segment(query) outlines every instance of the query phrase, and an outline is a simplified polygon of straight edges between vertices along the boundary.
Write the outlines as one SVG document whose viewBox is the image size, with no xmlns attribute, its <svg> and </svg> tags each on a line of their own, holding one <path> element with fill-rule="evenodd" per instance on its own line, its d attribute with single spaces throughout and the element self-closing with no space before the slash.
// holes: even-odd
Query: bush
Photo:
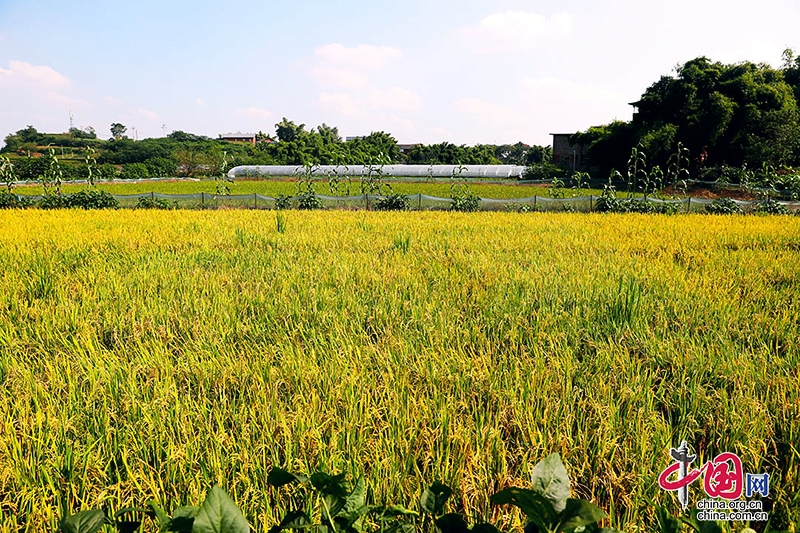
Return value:
<svg viewBox="0 0 800 533">
<path fill-rule="evenodd" d="M 38 207 L 42 209 L 61 209 L 69 207 L 67 198 L 63 195 L 59 194 L 46 194 L 40 199 L 38 203 Z"/>
<path fill-rule="evenodd" d="M 145 197 L 140 197 L 137 203 L 136 209 L 157 209 L 166 210 L 177 209 L 177 202 L 173 201 L 171 203 L 168 199 Z"/>
<path fill-rule="evenodd" d="M 291 209 L 292 205 L 291 204 L 291 197 L 287 195 L 280 195 L 275 198 L 274 208 L 278 210 L 282 210 Z"/>
<path fill-rule="evenodd" d="M 176 176 L 178 171 L 177 164 L 171 159 L 160 157 L 155 157 L 145 160 L 143 163 L 147 169 L 148 173 L 150 177 L 171 177 Z"/>
<path fill-rule="evenodd" d="M 763 214 L 784 215 L 789 213 L 788 209 L 784 205 L 773 199 L 769 198 L 756 202 L 754 209 L 754 213 Z"/>
<path fill-rule="evenodd" d="M 604 195 L 595 202 L 595 210 L 599 212 L 628 213 L 659 214 L 665 214 L 670 215 L 679 213 L 681 207 L 679 203 L 655 202 L 648 201 L 643 199 L 629 198 L 621 199 Z"/>
<path fill-rule="evenodd" d="M 466 194 L 462 195 L 456 195 L 452 196 L 452 202 L 449 209 L 450 211 L 469 212 L 475 212 L 479 210 L 481 201 L 478 196 L 470 194 Z"/>
<path fill-rule="evenodd" d="M 87 209 L 118 209 L 119 203 L 113 195 L 105 191 L 93 190 L 88 191 L 82 191 L 69 195 L 65 195 L 65 202 L 67 207 Z"/>
<path fill-rule="evenodd" d="M 14 194 L 3 191 L 0 194 L 0 209 L 4 209 L 25 208 L 33 205 L 33 201 L 29 198 L 25 196 L 18 196 Z"/>
<path fill-rule="evenodd" d="M 298 209 L 308 210 L 312 210 L 324 208 L 322 202 L 313 191 L 307 191 L 298 195 Z"/>
<path fill-rule="evenodd" d="M 97 166 L 95 170 L 95 176 L 96 180 L 100 180 L 111 181 L 118 177 L 118 170 L 114 165 L 106 163 L 101 165 Z"/>
<path fill-rule="evenodd" d="M 733 200 L 729 198 L 721 198 L 713 200 L 713 202 L 705 207 L 705 211 L 710 214 L 742 214 L 743 212 L 742 208 Z"/>
<path fill-rule="evenodd" d="M 698 177 L 700 181 L 738 184 L 747 182 L 750 178 L 752 173 L 745 168 L 724 165 L 720 166 L 707 167 L 701 170 Z"/>
<path fill-rule="evenodd" d="M 146 179 L 150 177 L 148 169 L 146 165 L 142 163 L 134 163 L 123 165 L 122 170 L 119 176 L 120 179 L 131 180 L 135 180 Z"/>
<path fill-rule="evenodd" d="M 552 163 L 546 163 L 542 162 L 529 166 L 522 175 L 521 178 L 525 180 L 532 180 L 545 181 L 557 178 L 563 180 L 568 177 L 569 173 L 568 171 Z"/>
<path fill-rule="evenodd" d="M 404 194 L 397 194 L 393 193 L 380 198 L 375 203 L 375 209 L 382 211 L 397 210 L 399 211 L 408 210 L 410 206 L 410 198 Z"/>
<path fill-rule="evenodd" d="M 61 167 L 62 177 L 62 181 L 75 181 L 83 179 L 86 179 L 86 174 L 85 165 L 76 166 L 63 164 Z"/>
</svg>

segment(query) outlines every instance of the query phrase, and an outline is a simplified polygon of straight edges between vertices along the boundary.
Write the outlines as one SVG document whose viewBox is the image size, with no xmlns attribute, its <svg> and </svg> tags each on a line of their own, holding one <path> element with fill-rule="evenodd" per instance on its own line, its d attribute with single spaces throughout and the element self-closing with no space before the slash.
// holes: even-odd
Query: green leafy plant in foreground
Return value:
<svg viewBox="0 0 800 533">
<path fill-rule="evenodd" d="M 501 533 L 496 526 L 487 522 L 479 522 L 469 525 L 464 514 L 445 512 L 446 505 L 453 493 L 452 488 L 438 482 L 425 489 L 420 498 L 418 511 L 395 505 L 369 505 L 366 498 L 367 492 L 363 477 L 358 478 L 351 488 L 346 481 L 344 474 L 331 475 L 319 472 L 307 477 L 294 474 L 279 468 L 273 468 L 268 475 L 268 483 L 276 488 L 296 484 L 309 489 L 316 504 L 311 515 L 302 510 L 290 510 L 269 533 L 279 533 L 286 530 L 307 530 L 314 533 L 361 533 L 377 531 L 384 533 L 409 533 L 429 530 L 432 524 L 441 533 Z M 610 533 L 611 529 L 599 529 L 597 523 L 607 517 L 603 511 L 586 500 L 570 498 L 570 480 L 558 453 L 547 457 L 533 468 L 531 489 L 511 487 L 492 495 L 491 502 L 496 505 L 512 505 L 518 507 L 526 517 L 525 533 L 577 533 L 595 531 Z M 299 508 L 309 509 L 308 501 L 303 500 Z"/>
<path fill-rule="evenodd" d="M 207 495 L 203 503 L 199 507 L 191 506 L 180 507 L 174 510 L 171 516 L 154 502 L 148 502 L 148 509 L 129 508 L 121 509 L 109 517 L 103 510 L 88 510 L 67 516 L 61 521 L 59 529 L 60 533 L 97 533 L 106 525 L 111 525 L 119 533 L 134 533 L 140 530 L 145 517 L 155 521 L 160 532 L 186 533 L 249 533 L 251 527 L 240 510 L 227 494 L 218 486 L 214 486 Z"/>
<path fill-rule="evenodd" d="M 418 502 L 418 511 L 395 505 L 372 505 L 368 503 L 368 491 L 363 475 L 350 486 L 344 473 L 332 475 L 319 471 L 307 477 L 276 467 L 268 472 L 267 483 L 276 488 L 299 484 L 300 506 L 284 515 L 279 524 L 269 529 L 269 533 L 280 533 L 284 531 L 305 531 L 309 533 L 411 533 L 431 530 L 432 525 L 440 533 L 502 533 L 496 526 L 488 522 L 479 522 L 469 525 L 464 514 L 445 511 L 454 489 L 437 482 L 424 490 Z M 611 533 L 611 528 L 599 529 L 598 522 L 608 517 L 603 511 L 586 500 L 570 498 L 570 480 L 558 453 L 548 456 L 534 467 L 530 489 L 511 487 L 492 495 L 491 502 L 496 505 L 510 505 L 518 507 L 526 517 L 525 533 L 585 533 L 601 531 Z M 145 519 L 155 521 L 160 532 L 188 533 L 249 533 L 250 525 L 233 500 L 218 486 L 213 486 L 200 507 L 186 506 L 175 509 L 171 516 L 155 502 L 148 502 L 148 509 L 124 508 L 110 516 L 103 510 L 88 510 L 64 517 L 58 530 L 62 533 L 97 533 L 106 525 L 112 526 L 120 533 L 134 533 L 140 530 Z"/>
</svg>

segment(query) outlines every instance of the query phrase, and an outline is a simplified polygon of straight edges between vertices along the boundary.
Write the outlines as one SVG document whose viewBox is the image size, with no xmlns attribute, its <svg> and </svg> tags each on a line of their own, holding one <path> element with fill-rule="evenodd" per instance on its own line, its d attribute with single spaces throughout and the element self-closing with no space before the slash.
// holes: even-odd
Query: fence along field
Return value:
<svg viewBox="0 0 800 533">
<path fill-rule="evenodd" d="M 268 529 L 291 504 L 266 486 L 267 473 L 274 464 L 302 473 L 314 470 L 364 472 L 377 501 L 413 502 L 423 488 L 438 479 L 458 489 L 451 508 L 479 518 L 493 512 L 487 496 L 508 485 L 527 486 L 531 466 L 550 453 L 559 451 L 574 481 L 575 495 L 593 500 L 612 516 L 608 525 L 639 532 L 652 517 L 651 500 L 678 512 L 676 500 L 656 487 L 670 447 L 685 438 L 703 459 L 720 450 L 736 452 L 754 472 L 770 471 L 773 529 L 800 521 L 798 451 L 800 428 L 798 359 L 800 222 L 796 217 L 741 217 L 479 213 L 281 212 L 237 211 L 183 212 L 0 211 L 0 531 L 54 531 L 62 509 L 141 506 L 151 497 L 168 508 L 199 500 L 215 482 L 224 487 L 259 531 Z"/>
</svg>

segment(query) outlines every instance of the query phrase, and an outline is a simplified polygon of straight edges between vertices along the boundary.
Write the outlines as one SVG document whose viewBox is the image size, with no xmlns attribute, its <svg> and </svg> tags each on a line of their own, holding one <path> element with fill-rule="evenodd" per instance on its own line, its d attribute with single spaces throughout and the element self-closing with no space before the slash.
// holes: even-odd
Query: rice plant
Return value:
<svg viewBox="0 0 800 533">
<path fill-rule="evenodd" d="M 679 515 L 677 499 L 657 488 L 656 477 L 669 463 L 669 448 L 687 439 L 702 462 L 722 451 L 737 452 L 750 472 L 770 472 L 771 529 L 784 530 L 800 521 L 800 457 L 795 453 L 800 436 L 800 308 L 796 292 L 800 275 L 800 219 L 793 217 L 658 216 L 635 214 L 552 214 L 332 211 L 282 212 L 289 232 L 277 233 L 277 214 L 265 211 L 1 210 L 0 215 L 0 531 L 56 531 L 66 510 L 145 508 L 152 499 L 168 510 L 198 504 L 215 484 L 224 487 L 250 524 L 276 526 L 300 499 L 294 488 L 276 492 L 266 480 L 275 465 L 296 472 L 344 472 L 353 480 L 364 474 L 376 504 L 414 502 L 436 481 L 453 489 L 448 512 L 489 519 L 503 531 L 521 531 L 527 519 L 490 499 L 505 488 L 530 486 L 533 468 L 541 458 L 558 451 L 572 480 L 572 497 L 588 500 L 609 515 L 601 525 L 631 532 L 655 529 L 657 505 Z"/>
</svg>

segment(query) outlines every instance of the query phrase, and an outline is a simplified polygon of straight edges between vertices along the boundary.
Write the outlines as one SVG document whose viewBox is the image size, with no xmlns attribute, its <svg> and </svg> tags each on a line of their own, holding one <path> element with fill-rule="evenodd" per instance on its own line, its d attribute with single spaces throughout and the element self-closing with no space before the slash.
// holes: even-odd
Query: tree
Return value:
<svg viewBox="0 0 800 533">
<path fill-rule="evenodd" d="M 305 130 L 305 124 L 296 125 L 296 124 L 285 117 L 283 117 L 282 121 L 275 125 L 276 130 L 276 134 L 280 142 L 292 142 L 298 140 L 303 134 L 307 133 Z"/>
<path fill-rule="evenodd" d="M 776 166 L 793 165 L 800 161 L 800 117 L 796 101 L 797 88 L 786 82 L 795 79 L 800 82 L 800 66 L 793 54 L 784 54 L 784 70 L 776 70 L 768 65 L 751 63 L 725 64 L 700 57 L 687 62 L 677 68 L 675 76 L 663 76 L 646 90 L 640 100 L 632 104 L 638 109 L 632 121 L 592 128 L 576 136 L 575 140 L 589 146 L 590 164 L 604 173 L 611 169 L 624 170 L 627 155 L 634 146 L 641 144 L 648 157 L 648 163 L 665 167 L 679 143 L 688 149 L 692 159 L 692 169 L 695 173 L 705 166 L 719 165 L 760 167 L 764 162 Z"/>
<path fill-rule="evenodd" d="M 75 139 L 97 139 L 96 133 L 93 127 L 89 126 L 83 130 L 72 126 L 69 130 L 69 134 Z"/>
<path fill-rule="evenodd" d="M 110 129 L 113 140 L 120 140 L 124 138 L 126 133 L 127 129 L 123 124 L 119 123 L 112 123 Z"/>
<path fill-rule="evenodd" d="M 329 126 L 324 123 L 317 127 L 317 133 L 322 139 L 325 144 L 334 144 L 341 143 L 342 139 L 339 134 L 338 128 Z"/>
</svg>

